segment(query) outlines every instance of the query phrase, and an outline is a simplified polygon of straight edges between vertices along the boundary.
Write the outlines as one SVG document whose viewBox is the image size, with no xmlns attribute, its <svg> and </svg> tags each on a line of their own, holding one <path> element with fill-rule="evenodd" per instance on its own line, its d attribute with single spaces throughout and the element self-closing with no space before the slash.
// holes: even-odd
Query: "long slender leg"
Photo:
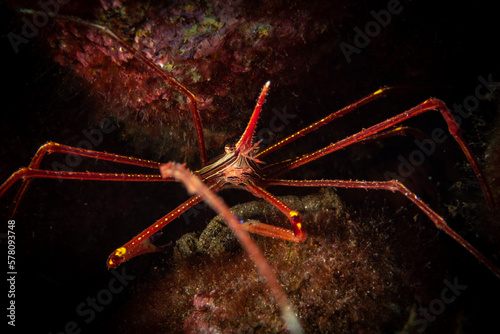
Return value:
<svg viewBox="0 0 500 334">
<path fill-rule="evenodd" d="M 58 153 L 75 155 L 109 161 L 119 163 L 149 168 L 158 169 L 161 163 L 157 162 L 133 157 L 119 155 L 110 153 L 91 150 L 79 148 L 53 142 L 47 142 L 46 144 L 42 145 L 32 159 L 29 167 L 35 169 L 39 167 L 42 160 L 47 154 Z"/>
<path fill-rule="evenodd" d="M 303 332 L 302 328 L 293 309 L 292 305 L 288 299 L 275 274 L 257 245 L 248 234 L 243 231 L 238 221 L 230 211 L 226 204 L 198 178 L 192 173 L 179 164 L 169 163 L 161 167 L 161 174 L 167 177 L 173 176 L 183 182 L 190 193 L 197 193 L 218 213 L 223 216 L 229 226 L 242 245 L 245 250 L 255 264 L 260 275 L 264 277 L 280 308 L 281 312 L 290 332 L 298 334 Z"/>
<path fill-rule="evenodd" d="M 160 163 L 158 162 L 108 153 L 73 147 L 53 142 L 48 142 L 40 147 L 32 159 L 28 169 L 38 169 L 44 157 L 48 154 L 57 153 L 74 155 L 125 164 L 139 166 L 148 168 L 159 169 Z M 17 193 L 10 211 L 10 216 L 13 216 L 17 210 L 20 202 L 30 183 L 32 178 L 23 178 L 23 183 Z M 3 195 L 2 191 L 0 191 L 0 197 Z"/>
<path fill-rule="evenodd" d="M 461 131 L 452 114 L 443 102 L 437 99 L 432 98 L 427 100 L 415 107 L 366 129 L 364 129 L 344 139 L 311 153 L 302 155 L 294 159 L 288 160 L 267 166 L 263 170 L 265 175 L 270 178 L 278 176 L 285 172 L 303 165 L 331 153 L 371 137 L 380 132 L 411 118 L 428 111 L 435 110 L 439 111 L 442 115 L 447 124 L 449 132 L 461 148 L 472 167 L 481 186 L 484 195 L 491 210 L 494 208 L 494 201 L 491 192 L 480 167 L 475 157 L 461 135 Z"/>
<path fill-rule="evenodd" d="M 124 174 L 102 173 L 83 172 L 51 171 L 26 168 L 22 168 L 11 176 L 0 188 L 0 197 L 17 181 L 22 178 L 27 179 L 39 178 L 52 179 L 92 180 L 99 181 L 117 181 L 126 182 L 130 181 L 141 182 L 164 182 L 175 181 L 174 177 L 163 177 L 159 174 Z M 200 196 L 194 196 L 179 206 L 171 212 L 154 223 L 123 246 L 114 251 L 110 256 L 108 260 L 108 267 L 112 268 L 116 267 L 121 263 L 142 254 L 159 251 L 160 249 L 151 243 L 149 238 L 174 219 L 178 217 L 187 210 L 201 201 Z M 215 190 L 219 190 L 221 186 L 215 185 L 210 188 Z"/>
<path fill-rule="evenodd" d="M 158 220 L 133 238 L 128 242 L 114 251 L 108 258 L 107 264 L 108 268 L 116 268 L 122 263 L 136 256 L 148 253 L 160 251 L 160 248 L 152 244 L 150 237 L 154 235 L 173 220 L 181 215 L 190 208 L 203 200 L 197 195 L 190 198 L 168 214 Z M 219 189 L 217 186 L 210 187 L 215 191 Z M 166 178 L 168 181 L 175 180 L 174 178 Z"/>
<path fill-rule="evenodd" d="M 378 99 L 384 96 L 388 90 L 394 89 L 390 87 L 385 87 L 387 88 L 382 88 L 347 106 L 310 125 L 283 139 L 258 153 L 255 157 L 257 158 L 262 157 L 268 154 L 309 133 L 327 124 L 336 119 L 341 117 L 350 112 L 362 106 L 363 105 Z"/>
<path fill-rule="evenodd" d="M 246 230 L 250 232 L 266 236 L 275 237 L 286 240 L 296 242 L 302 242 L 306 239 L 307 235 L 303 228 L 302 223 L 303 221 L 299 213 L 295 211 L 273 195 L 264 189 L 251 182 L 249 182 L 243 187 L 257 197 L 264 199 L 273 205 L 287 216 L 292 226 L 292 230 L 289 230 L 282 228 L 262 223 L 256 221 L 252 221 L 242 224 L 242 227 Z"/>
<path fill-rule="evenodd" d="M 170 182 L 176 180 L 172 177 L 163 177 L 159 174 L 130 174 L 83 172 L 55 171 L 26 168 L 22 168 L 10 176 L 10 178 L 0 186 L 0 197 L 17 181 L 21 179 L 29 180 L 34 178 L 53 179 L 87 180 L 102 181 L 135 182 Z M 187 210 L 201 201 L 200 196 L 193 196 L 168 214 L 158 220 L 123 246 L 114 251 L 108 259 L 108 267 L 112 268 L 116 267 L 121 263 L 142 254 L 159 251 L 160 249 L 151 243 L 149 238 L 159 231 L 170 222 L 174 219 L 178 217 Z M 220 190 L 221 186 L 217 184 L 210 187 L 215 191 Z"/>
<path fill-rule="evenodd" d="M 372 93 L 371 93 L 359 100 L 339 110 L 334 112 L 322 119 L 290 135 L 269 147 L 263 150 L 256 155 L 256 158 L 265 156 L 272 152 L 305 135 L 329 123 L 334 120 L 343 116 L 350 112 L 351 112 L 366 104 L 376 100 L 387 95 L 387 93 L 404 93 L 421 91 L 430 89 L 430 87 L 384 87 Z"/>
<path fill-rule="evenodd" d="M 364 144 L 373 141 L 392 137 L 397 136 L 403 136 L 410 135 L 417 139 L 422 140 L 432 140 L 430 136 L 418 129 L 410 127 L 404 126 L 396 126 L 398 127 L 391 128 L 382 132 L 377 133 L 372 136 L 366 138 L 357 142 L 356 144 Z M 447 148 L 451 150 L 455 148 L 445 143 L 439 143 L 443 148 Z"/>
<path fill-rule="evenodd" d="M 43 170 L 27 168 L 22 168 L 10 176 L 0 187 L 0 198 L 17 180 L 22 179 L 26 182 L 35 178 L 52 179 L 90 180 L 100 181 L 139 182 L 161 182 L 176 181 L 172 178 L 163 178 L 158 174 L 120 174 L 106 173 L 84 172 L 54 171 Z M 151 243 L 150 239 L 148 238 L 139 244 L 140 238 L 144 239 L 144 235 L 139 235 L 135 239 L 139 238 L 136 245 L 133 245 L 132 249 L 134 256 L 149 252 L 158 251 L 159 249 Z M 146 233 L 151 237 L 156 231 L 150 230 Z"/>
<path fill-rule="evenodd" d="M 473 255 L 491 271 L 495 275 L 500 279 L 500 269 L 498 268 L 480 252 L 452 229 L 447 224 L 442 217 L 435 212 L 412 192 L 402 184 L 396 180 L 384 181 L 375 181 L 331 180 L 285 180 L 276 179 L 272 180 L 268 180 L 264 182 L 265 186 L 289 186 L 312 187 L 334 187 L 349 188 L 372 189 L 380 189 L 392 191 L 396 191 L 402 194 L 420 208 L 433 222 L 437 228 L 443 231 L 455 240 Z"/>
<path fill-rule="evenodd" d="M 46 14 L 57 19 L 61 19 L 97 29 L 111 37 L 136 58 L 166 82 L 187 97 L 188 102 L 193 119 L 197 135 L 200 152 L 200 157 L 202 166 L 206 164 L 207 160 L 205 141 L 201 119 L 197 106 L 197 99 L 194 94 L 173 77 L 166 73 L 149 59 L 139 50 L 137 50 L 131 46 L 123 39 L 108 28 L 91 22 L 86 21 L 76 17 L 48 12 L 44 12 L 44 16 Z M 30 14 L 35 14 L 39 12 L 31 9 L 21 9 L 22 12 Z"/>
<path fill-rule="evenodd" d="M 50 179 L 61 179 L 84 180 L 107 181 L 120 181 L 125 182 L 129 181 L 142 182 L 160 182 L 173 181 L 173 179 L 168 180 L 163 178 L 158 174 L 130 174 L 106 173 L 84 172 L 54 171 L 36 169 L 26 168 L 21 168 L 10 176 L 0 187 L 0 198 L 4 195 L 7 190 L 15 184 L 18 180 L 23 179 L 24 182 L 22 186 L 27 185 L 25 184 L 35 178 Z M 11 206 L 10 215 L 13 216 L 19 203 L 20 196 L 22 196 L 23 192 L 18 192 L 15 198 L 17 201 L 12 208 Z"/>
<path fill-rule="evenodd" d="M 357 143 L 364 143 L 376 140 L 397 136 L 405 136 L 408 134 L 410 134 L 416 138 L 422 139 L 423 138 L 428 139 L 429 137 L 424 133 L 418 129 L 413 128 L 404 126 L 397 126 L 399 127 L 392 128 L 383 132 L 378 133 L 364 139 Z"/>
<path fill-rule="evenodd" d="M 60 179 L 83 180 L 105 181 L 138 182 L 161 182 L 174 181 L 174 178 L 168 179 L 163 178 L 158 174 L 136 174 L 114 173 L 81 172 L 61 171 L 55 171 L 25 168 L 21 168 L 10 176 L 0 187 L 0 197 L 2 197 L 8 189 L 14 185 L 20 179 L 28 180 L 35 179 Z"/>
</svg>

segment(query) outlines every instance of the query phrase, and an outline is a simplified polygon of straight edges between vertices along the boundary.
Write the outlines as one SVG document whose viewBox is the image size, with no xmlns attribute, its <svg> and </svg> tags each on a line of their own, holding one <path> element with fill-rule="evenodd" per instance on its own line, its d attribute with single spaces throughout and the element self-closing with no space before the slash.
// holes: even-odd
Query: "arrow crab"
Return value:
<svg viewBox="0 0 500 334">
<path fill-rule="evenodd" d="M 278 178 L 283 174 L 329 154 L 346 148 L 354 144 L 367 142 L 404 133 L 409 130 L 401 123 L 426 112 L 439 112 L 446 122 L 449 132 L 457 142 L 474 171 L 489 206 L 494 207 L 493 199 L 478 162 L 460 134 L 460 130 L 451 113 L 442 101 L 431 98 L 410 109 L 320 149 L 271 164 L 265 164 L 267 155 L 347 114 L 360 107 L 385 96 L 393 91 L 393 88 L 382 88 L 351 104 L 288 136 L 267 148 L 261 149 L 259 143 L 253 140 L 260 113 L 265 108 L 264 101 L 271 87 L 269 82 L 264 85 L 253 113 L 245 130 L 235 145 L 226 146 L 224 154 L 209 162 L 206 151 L 205 136 L 199 111 L 199 102 L 196 96 L 180 82 L 153 63 L 148 57 L 133 48 L 114 32 L 105 27 L 74 18 L 60 16 L 62 19 L 73 20 L 78 23 L 98 30 L 112 39 L 122 47 L 124 53 L 131 54 L 159 77 L 185 97 L 195 127 L 202 167 L 193 173 L 215 193 L 229 187 L 235 187 L 249 191 L 253 195 L 270 203 L 286 216 L 291 226 L 287 229 L 253 220 L 244 221 L 240 224 L 241 228 L 249 232 L 298 243 L 303 242 L 306 238 L 307 223 L 298 211 L 275 196 L 267 189 L 275 186 L 290 187 L 322 187 L 366 189 L 397 192 L 418 207 L 436 227 L 447 234 L 481 262 L 495 275 L 500 278 L 500 270 L 473 246 L 448 226 L 442 217 L 433 210 L 413 192 L 397 180 L 383 181 L 339 180 L 291 180 Z M 131 157 L 96 151 L 50 142 L 41 147 L 33 158 L 29 166 L 14 173 L 0 188 L 0 197 L 18 181 L 23 181 L 12 206 L 12 211 L 15 212 L 31 181 L 37 178 L 129 182 L 170 182 L 176 180 L 166 172 L 166 166 L 159 162 Z M 161 251 L 154 243 L 154 236 L 166 226 L 202 200 L 201 195 L 194 195 L 123 245 L 116 248 L 110 255 L 107 262 L 108 268 L 116 268 L 124 262 L 143 254 Z M 58 171 L 44 170 L 39 168 L 44 156 L 51 153 L 70 154 L 84 157 L 149 168 L 154 172 L 150 174 L 138 174 Z"/>
</svg>

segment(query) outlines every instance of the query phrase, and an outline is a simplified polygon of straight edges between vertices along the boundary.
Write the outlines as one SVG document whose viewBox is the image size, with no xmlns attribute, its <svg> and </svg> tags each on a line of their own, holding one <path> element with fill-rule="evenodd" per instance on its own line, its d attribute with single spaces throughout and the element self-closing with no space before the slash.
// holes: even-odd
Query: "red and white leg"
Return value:
<svg viewBox="0 0 500 334">
<path fill-rule="evenodd" d="M 56 171 L 40 170 L 39 167 L 44 157 L 48 154 L 56 153 L 63 154 L 68 154 L 125 164 L 155 169 L 159 169 L 160 163 L 158 162 L 131 157 L 73 147 L 52 142 L 48 142 L 40 147 L 32 159 L 29 167 L 20 169 L 9 177 L 0 187 L 0 197 L 16 182 L 22 178 L 23 183 L 17 193 L 10 211 L 10 216 L 13 216 L 17 210 L 21 199 L 28 187 L 31 181 L 35 178 L 50 178 L 87 180 L 118 181 L 116 180 L 131 181 L 161 181 L 160 175 L 148 175 L 128 177 L 124 174 L 115 174 L 78 172 Z"/>
<path fill-rule="evenodd" d="M 298 167 L 324 156 L 359 142 L 376 138 L 377 134 L 386 131 L 404 121 L 426 112 L 436 110 L 440 112 L 447 124 L 449 132 L 461 148 L 474 171 L 482 189 L 484 195 L 490 208 L 494 209 L 494 201 L 488 184 L 479 165 L 477 160 L 461 135 L 461 131 L 452 114 L 443 102 L 435 98 L 431 98 L 416 106 L 404 112 L 366 129 L 364 129 L 346 138 L 316 151 L 299 156 L 297 158 L 280 162 L 267 166 L 263 169 L 263 173 L 269 178 L 274 178 L 290 170 Z"/>
<path fill-rule="evenodd" d="M 493 274 L 500 278 L 500 269 L 498 268 L 479 251 L 447 225 L 443 218 L 434 211 L 415 194 L 399 182 L 395 180 L 385 181 L 364 181 L 342 180 L 267 180 L 265 183 L 266 186 L 286 186 L 309 187 L 334 187 L 347 188 L 370 189 L 396 191 L 402 194 L 420 208 L 435 225 L 439 229 L 443 231 L 455 240 L 487 267 Z"/>
<path fill-rule="evenodd" d="M 246 191 L 247 190 L 257 197 L 261 198 L 272 204 L 274 206 L 287 216 L 292 227 L 291 230 L 276 226 L 265 224 L 254 220 L 242 223 L 242 228 L 249 232 L 270 237 L 273 237 L 289 241 L 298 242 L 302 242 L 306 239 L 307 235 L 303 228 L 303 220 L 299 213 L 289 207 L 273 195 L 264 189 L 258 186 L 252 182 L 248 182 L 245 186 Z"/>
</svg>

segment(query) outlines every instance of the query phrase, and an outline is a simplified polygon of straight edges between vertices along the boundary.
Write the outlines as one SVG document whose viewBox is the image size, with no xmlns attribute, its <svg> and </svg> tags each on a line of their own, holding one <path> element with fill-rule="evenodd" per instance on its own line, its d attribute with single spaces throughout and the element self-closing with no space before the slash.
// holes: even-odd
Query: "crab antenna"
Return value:
<svg viewBox="0 0 500 334">
<path fill-rule="evenodd" d="M 261 92 L 254 110 L 246 129 L 236 145 L 236 151 L 246 150 L 252 146 L 252 141 L 257 123 L 259 118 L 260 112 L 270 85 L 270 80 L 264 86 Z"/>
</svg>

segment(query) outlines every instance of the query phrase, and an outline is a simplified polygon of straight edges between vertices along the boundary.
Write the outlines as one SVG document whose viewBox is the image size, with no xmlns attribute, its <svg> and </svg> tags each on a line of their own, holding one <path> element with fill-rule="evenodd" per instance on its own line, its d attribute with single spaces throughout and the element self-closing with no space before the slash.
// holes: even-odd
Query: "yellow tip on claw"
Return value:
<svg viewBox="0 0 500 334">
<path fill-rule="evenodd" d="M 122 247 L 118 248 L 115 252 L 115 256 L 121 257 L 122 256 L 126 253 L 126 249 L 125 247 Z"/>
</svg>

